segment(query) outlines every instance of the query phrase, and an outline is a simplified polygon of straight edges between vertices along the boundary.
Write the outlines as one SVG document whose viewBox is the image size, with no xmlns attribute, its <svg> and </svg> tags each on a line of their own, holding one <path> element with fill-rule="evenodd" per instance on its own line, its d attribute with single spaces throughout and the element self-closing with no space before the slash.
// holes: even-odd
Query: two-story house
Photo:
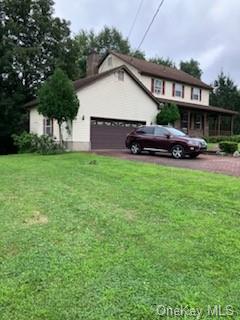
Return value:
<svg viewBox="0 0 240 320">
<path fill-rule="evenodd" d="M 237 113 L 228 109 L 223 109 L 209 105 L 209 97 L 212 87 L 200 80 L 180 70 L 149 62 L 126 55 L 114 52 L 110 52 L 101 59 L 98 71 L 102 72 L 121 65 L 124 63 L 134 74 L 158 100 L 161 106 L 168 102 L 173 102 L 179 107 L 181 118 L 175 125 L 175 127 L 185 131 L 189 134 L 195 136 L 207 136 L 228 135 L 232 134 L 233 126 L 233 117 Z"/>
<path fill-rule="evenodd" d="M 75 89 L 80 102 L 80 107 L 76 119 L 70 124 L 63 124 L 64 140 L 70 150 L 83 150 L 117 148 L 124 148 L 125 137 L 132 129 L 144 124 L 155 124 L 156 116 L 166 102 L 174 102 L 179 107 L 181 118 L 174 126 L 194 136 L 222 135 L 231 134 L 233 125 L 233 118 L 236 112 L 230 110 L 217 108 L 209 105 L 209 94 L 212 88 L 200 80 L 193 77 L 188 74 L 177 69 L 159 65 L 125 55 L 114 52 L 108 52 L 101 60 L 95 52 L 90 55 L 87 64 L 87 77 L 74 82 Z M 30 111 L 30 131 L 34 133 L 54 135 L 58 140 L 59 135 L 56 120 L 47 119 L 38 113 L 36 100 L 26 104 Z"/>
</svg>

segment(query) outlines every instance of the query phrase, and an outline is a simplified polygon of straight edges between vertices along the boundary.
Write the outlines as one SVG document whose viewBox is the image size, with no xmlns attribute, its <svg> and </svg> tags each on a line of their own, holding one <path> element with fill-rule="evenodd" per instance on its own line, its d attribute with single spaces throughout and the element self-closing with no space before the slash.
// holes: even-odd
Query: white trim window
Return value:
<svg viewBox="0 0 240 320">
<path fill-rule="evenodd" d="M 165 87 L 165 82 L 163 80 L 159 79 L 152 79 L 152 92 L 157 95 L 164 95 Z"/>
<path fill-rule="evenodd" d="M 184 97 L 183 90 L 183 85 L 178 83 L 175 83 L 174 90 L 174 96 L 178 97 L 182 97 L 182 98 Z"/>
<path fill-rule="evenodd" d="M 48 118 L 44 118 L 43 121 L 43 131 L 44 135 L 53 136 L 53 120 Z"/>
<path fill-rule="evenodd" d="M 117 72 L 118 76 L 118 80 L 120 81 L 124 81 L 124 71 L 122 70 L 120 70 Z"/>
<path fill-rule="evenodd" d="M 112 67 L 113 63 L 112 60 L 112 56 L 109 56 L 107 60 L 108 66 L 108 67 Z"/>
<path fill-rule="evenodd" d="M 163 85 L 162 80 L 158 79 L 154 79 L 154 93 L 157 94 L 162 94 L 162 89 Z"/>
<path fill-rule="evenodd" d="M 194 100 L 201 101 L 201 89 L 199 88 L 194 87 L 193 89 L 192 87 L 191 94 L 191 99 Z"/>
</svg>

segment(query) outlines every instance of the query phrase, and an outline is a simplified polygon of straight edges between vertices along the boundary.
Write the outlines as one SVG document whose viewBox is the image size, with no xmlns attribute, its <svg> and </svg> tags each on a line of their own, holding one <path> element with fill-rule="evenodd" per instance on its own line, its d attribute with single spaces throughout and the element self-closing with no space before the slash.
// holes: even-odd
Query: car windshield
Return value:
<svg viewBox="0 0 240 320">
<path fill-rule="evenodd" d="M 171 134 L 175 136 L 185 136 L 187 135 L 183 132 L 174 128 L 167 128 L 167 129 L 170 133 Z"/>
</svg>

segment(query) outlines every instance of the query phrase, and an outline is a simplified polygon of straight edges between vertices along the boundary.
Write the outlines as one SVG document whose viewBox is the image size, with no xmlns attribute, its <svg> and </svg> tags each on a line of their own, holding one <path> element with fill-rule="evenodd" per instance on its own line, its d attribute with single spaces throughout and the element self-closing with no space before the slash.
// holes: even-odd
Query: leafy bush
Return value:
<svg viewBox="0 0 240 320">
<path fill-rule="evenodd" d="M 18 147 L 19 153 L 36 153 L 34 152 L 41 154 L 53 154 L 60 153 L 64 151 L 62 147 L 56 142 L 54 138 L 50 137 L 51 136 L 43 135 L 39 136 L 35 134 L 25 132 L 18 136 L 13 134 L 14 144 Z"/>
<path fill-rule="evenodd" d="M 228 141 L 224 141 L 219 143 L 219 148 L 224 152 L 233 154 L 234 152 L 238 150 L 238 143 L 236 142 Z"/>
<path fill-rule="evenodd" d="M 219 136 L 209 137 L 205 137 L 206 141 L 210 143 L 218 143 L 224 141 L 230 141 L 240 143 L 240 135 L 234 135 L 232 136 Z"/>
<path fill-rule="evenodd" d="M 14 145 L 17 146 L 19 154 L 20 153 L 33 153 L 37 151 L 38 140 L 38 136 L 35 134 L 24 132 L 20 135 L 12 135 L 13 141 L 14 141 Z"/>
<path fill-rule="evenodd" d="M 157 115 L 156 120 L 157 124 L 162 125 L 174 124 L 174 122 L 180 119 L 180 114 L 177 105 L 173 103 L 166 103 L 163 108 Z"/>
</svg>

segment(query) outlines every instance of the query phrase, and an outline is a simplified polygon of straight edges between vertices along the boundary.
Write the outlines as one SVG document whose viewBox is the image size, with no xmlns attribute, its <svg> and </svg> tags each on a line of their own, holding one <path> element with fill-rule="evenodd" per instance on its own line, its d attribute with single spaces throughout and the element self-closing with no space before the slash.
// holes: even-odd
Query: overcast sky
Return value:
<svg viewBox="0 0 240 320">
<path fill-rule="evenodd" d="M 202 79 L 210 84 L 221 70 L 228 74 L 240 85 L 240 39 L 239 35 L 240 27 L 240 0 L 165 0 L 163 5 L 148 35 L 141 48 L 146 53 L 147 57 L 152 57 L 157 56 L 168 57 L 178 63 L 181 60 L 196 59 L 201 63 L 201 67 L 204 72 Z M 141 0 L 55 0 L 56 15 L 70 21 L 73 33 L 77 33 L 81 29 L 91 29 L 98 31 L 102 29 L 104 25 L 113 26 L 120 30 L 125 37 L 128 35 L 132 23 Z M 159 3 L 159 0 L 144 0 L 143 5 L 134 29 L 130 38 L 131 46 L 137 48 L 146 29 Z"/>
</svg>

